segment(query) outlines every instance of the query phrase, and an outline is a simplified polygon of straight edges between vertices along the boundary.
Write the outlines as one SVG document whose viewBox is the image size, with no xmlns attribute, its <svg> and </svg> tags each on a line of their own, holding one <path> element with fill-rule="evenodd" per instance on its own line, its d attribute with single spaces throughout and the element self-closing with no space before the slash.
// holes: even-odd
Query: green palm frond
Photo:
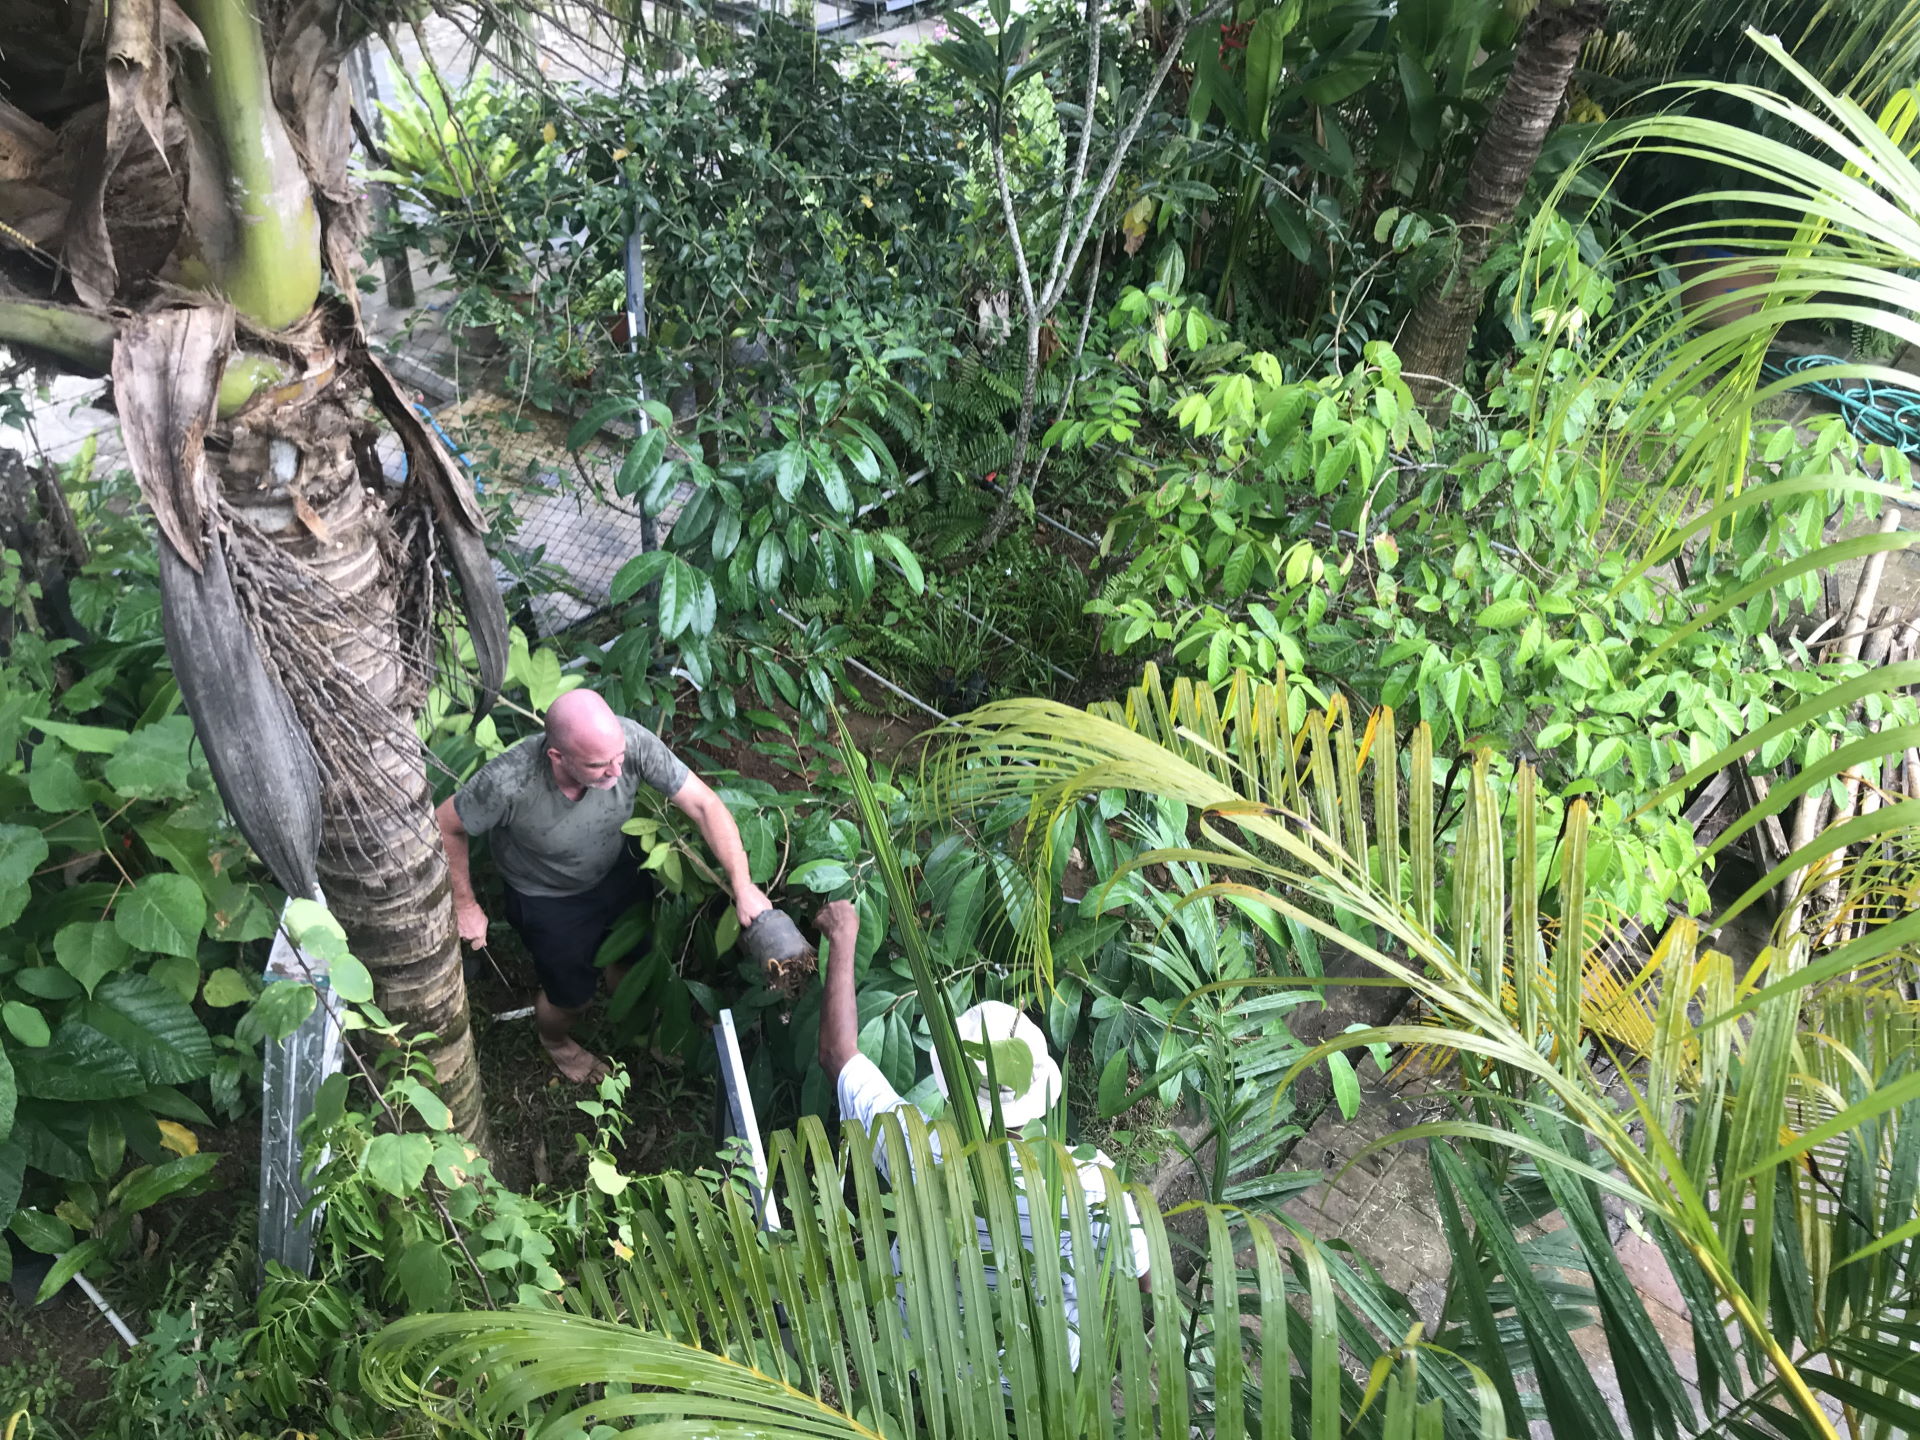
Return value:
<svg viewBox="0 0 1920 1440">
<path fill-rule="evenodd" d="M 1492 1383 L 1485 1373 L 1396 1333 L 1374 1339 L 1355 1304 L 1381 1298 L 1302 1233 L 1285 1226 L 1242 1226 L 1235 1211 L 1205 1210 L 1206 1260 L 1191 1297 L 1176 1285 L 1166 1225 L 1145 1188 L 1132 1187 L 1156 1282 L 1146 1298 L 1093 1236 L 1095 1223 L 1120 1212 L 1122 1189 L 1109 1174 L 1104 1194 L 1086 1195 L 1067 1151 L 1055 1144 L 1013 1146 L 1036 1216 L 1056 1205 L 1072 1249 L 1023 1242 L 1011 1172 L 944 1122 L 930 1128 L 912 1111 L 877 1127 L 890 1156 L 908 1156 L 913 1181 L 883 1194 L 868 1135 L 852 1126 L 836 1149 L 816 1120 L 772 1138 L 770 1160 L 786 1231 L 762 1232 L 749 1197 L 673 1174 L 638 1183 L 651 1193 L 629 1212 L 633 1255 L 586 1264 L 560 1310 L 410 1316 L 373 1340 L 362 1372 L 373 1396 L 475 1433 L 501 1433 L 539 1418 L 538 1432 L 630 1435 L 1143 1437 L 1201 1432 L 1220 1437 L 1361 1434 L 1381 1440 L 1414 1440 L 1445 1433 L 1496 1440 L 1504 1433 Z M 1360 1391 L 1340 1363 L 1343 1338 L 1375 1371 L 1375 1395 Z M 1068 1289 L 1079 1301 L 1076 1334 L 1065 1320 Z"/>
<path fill-rule="evenodd" d="M 1483 757 L 1470 758 L 1437 790 L 1431 742 L 1422 726 L 1402 750 L 1387 711 L 1360 727 L 1351 715 L 1307 712 L 1284 686 L 1236 678 L 1221 695 L 1193 683 L 1164 690 L 1151 672 L 1122 707 L 1097 714 L 1032 700 L 990 706 L 958 722 L 963 738 L 939 759 L 932 776 L 939 805 L 955 813 L 1021 796 L 1028 802 L 1029 874 L 1046 876 L 1055 819 L 1082 798 L 1110 788 L 1177 800 L 1193 812 L 1186 845 L 1141 853 L 1120 869 L 1123 876 L 1183 862 L 1212 872 L 1186 903 L 1222 896 L 1266 907 L 1412 990 L 1434 1019 L 1332 1037 L 1296 1062 L 1295 1075 L 1337 1050 L 1370 1043 L 1433 1045 L 1457 1051 L 1476 1117 L 1425 1124 L 1403 1133 L 1538 1167 L 1567 1216 L 1609 1194 L 1637 1208 L 1692 1304 L 1703 1365 L 1724 1351 L 1714 1390 L 1699 1405 L 1669 1383 L 1634 1307 L 1604 1299 L 1617 1267 L 1602 1231 L 1580 1237 L 1611 1348 L 1646 1371 L 1635 1396 L 1659 1410 L 1669 1434 L 1729 1419 L 1733 1433 L 1834 1436 L 1821 1394 L 1869 1433 L 1891 1436 L 1920 1422 L 1920 1374 L 1882 1366 L 1920 1286 L 1914 1180 L 1885 1178 L 1920 1154 L 1920 1073 L 1900 1037 L 1914 1033 L 1915 1007 L 1895 996 L 1854 1004 L 1825 982 L 1872 964 L 1907 939 L 1896 921 L 1817 958 L 1799 935 L 1743 966 L 1706 944 L 1696 921 L 1676 919 L 1627 989 L 1646 1022 L 1643 1054 L 1617 1051 L 1594 1012 L 1622 997 L 1590 993 L 1598 930 L 1583 895 L 1585 804 L 1569 802 L 1563 833 L 1541 835 L 1542 800 L 1527 768 L 1497 786 Z M 1573 1435 L 1614 1433 L 1576 1381 L 1555 1396 L 1569 1362 L 1539 1313 L 1521 1308 L 1535 1378 Z M 1493 1212 L 1462 1194 L 1459 1244 L 1503 1244 Z M 1809 1323 L 1814 1296 L 1831 1297 L 1851 1255 L 1866 1299 Z M 1038 884 L 1029 940 L 1046 976 L 1045 887 Z M 1844 1208 L 1827 1191 L 1843 1181 L 1881 1199 Z M 1501 1349 L 1488 1329 L 1478 1350 L 1501 1385 Z M 1436 801 L 1459 811 L 1451 830 L 1435 823 Z M 1489 1264 L 1512 1280 L 1513 1256 L 1489 1252 Z M 1613 1075 L 1630 1080 L 1627 1104 L 1608 1094 Z"/>
</svg>

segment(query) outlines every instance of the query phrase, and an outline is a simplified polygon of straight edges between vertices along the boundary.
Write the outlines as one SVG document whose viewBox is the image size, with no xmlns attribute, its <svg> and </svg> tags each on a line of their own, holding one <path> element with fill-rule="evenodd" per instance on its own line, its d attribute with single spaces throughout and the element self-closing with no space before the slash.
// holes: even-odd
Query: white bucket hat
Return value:
<svg viewBox="0 0 1920 1440">
<path fill-rule="evenodd" d="M 999 1101 L 1003 1124 L 1014 1129 L 1038 1119 L 1052 1108 L 1061 1093 L 1061 1074 L 1038 1027 L 1015 1007 L 996 1001 L 979 1002 L 956 1018 L 959 1037 L 984 1076 L 986 1062 L 973 1050 L 983 1045 L 994 1045 L 994 1075 L 999 1084 Z M 1011 1086 L 1006 1081 L 1019 1076 L 1009 1073 L 1008 1061 L 1018 1057 L 1007 1048 L 1010 1043 L 1024 1046 L 1032 1061 L 1024 1086 Z M 983 1077 L 974 1095 L 982 1116 L 991 1118 L 991 1097 Z M 936 1051 L 933 1059 L 935 1078 L 943 1094 L 953 1098 Z"/>
</svg>

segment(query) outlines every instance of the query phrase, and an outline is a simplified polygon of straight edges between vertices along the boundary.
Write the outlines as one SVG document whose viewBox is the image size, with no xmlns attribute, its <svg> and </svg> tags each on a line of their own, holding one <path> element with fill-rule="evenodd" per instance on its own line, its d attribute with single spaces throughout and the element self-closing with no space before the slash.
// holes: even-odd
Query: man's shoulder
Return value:
<svg viewBox="0 0 1920 1440">
<path fill-rule="evenodd" d="M 657 734 L 638 722 L 622 716 L 620 720 L 626 739 L 626 748 L 635 778 L 671 799 L 689 774 L 688 767 Z"/>
<path fill-rule="evenodd" d="M 492 790 L 502 798 L 510 797 L 524 787 L 533 776 L 543 753 L 543 736 L 536 734 L 517 742 L 483 764 L 468 781 L 466 788 L 481 786 Z"/>
</svg>

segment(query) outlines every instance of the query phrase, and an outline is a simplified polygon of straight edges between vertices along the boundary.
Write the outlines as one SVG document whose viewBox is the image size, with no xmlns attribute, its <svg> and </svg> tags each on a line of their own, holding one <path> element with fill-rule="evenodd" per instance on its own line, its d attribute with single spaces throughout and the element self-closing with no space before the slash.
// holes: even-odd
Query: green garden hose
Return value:
<svg viewBox="0 0 1920 1440">
<path fill-rule="evenodd" d="M 1810 379 L 1799 381 L 1794 388 L 1807 390 L 1834 405 L 1844 417 L 1852 433 L 1861 440 L 1897 448 L 1909 456 L 1920 458 L 1920 391 L 1864 378 L 1840 380 Z M 1807 372 L 1841 367 L 1849 363 L 1831 355 L 1807 354 L 1780 360 L 1768 358 L 1762 369 L 1770 378 L 1784 378 Z"/>
</svg>

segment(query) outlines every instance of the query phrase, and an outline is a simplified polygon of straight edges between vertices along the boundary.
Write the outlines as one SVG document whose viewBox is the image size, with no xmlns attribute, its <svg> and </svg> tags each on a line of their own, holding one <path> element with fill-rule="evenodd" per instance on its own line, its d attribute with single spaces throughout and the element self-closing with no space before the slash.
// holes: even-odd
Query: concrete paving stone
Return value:
<svg viewBox="0 0 1920 1440">
<path fill-rule="evenodd" d="M 1407 1299 L 1426 1328 L 1425 1333 L 1430 1337 L 1439 1329 L 1447 1295 L 1447 1287 L 1444 1280 L 1417 1276 L 1407 1288 Z"/>
<path fill-rule="evenodd" d="M 1638 1293 L 1650 1304 L 1684 1320 L 1690 1313 L 1665 1259 L 1657 1247 L 1629 1231 L 1614 1247 L 1624 1271 Z"/>
</svg>

